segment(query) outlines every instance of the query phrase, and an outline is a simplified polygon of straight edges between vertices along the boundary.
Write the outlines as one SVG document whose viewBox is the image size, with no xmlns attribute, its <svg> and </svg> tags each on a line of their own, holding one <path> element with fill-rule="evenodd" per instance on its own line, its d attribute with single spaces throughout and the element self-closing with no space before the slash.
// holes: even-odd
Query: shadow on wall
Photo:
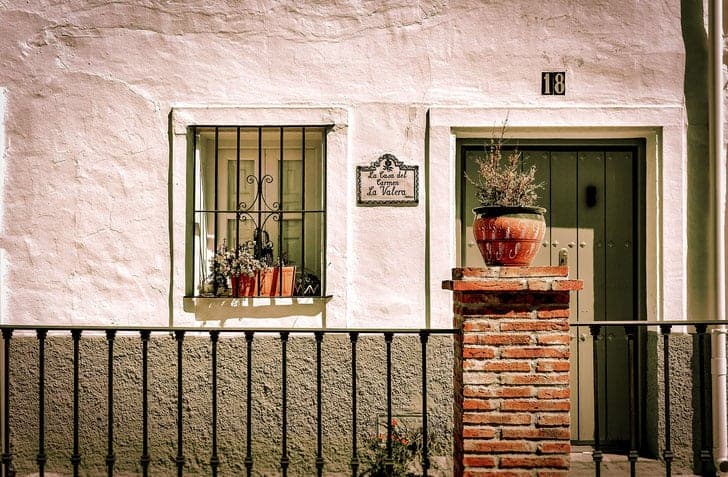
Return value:
<svg viewBox="0 0 728 477">
<path fill-rule="evenodd" d="M 715 185 L 711 179 L 712 175 L 709 165 L 709 138 L 708 133 L 709 111 L 709 56 L 708 41 L 705 25 L 705 14 L 702 0 L 681 0 L 682 34 L 685 50 L 684 95 L 688 122 L 687 133 L 687 224 L 688 239 L 687 262 L 688 310 L 692 319 L 703 319 L 711 315 L 711 291 L 715 267 L 712 259 L 714 246 L 713 239 L 714 235 L 712 219 L 712 198 Z M 700 449 L 700 435 L 696 432 L 693 436 L 693 449 Z M 707 410 L 708 437 L 712 435 L 710 410 Z M 697 451 L 693 457 L 693 467 L 698 468 L 700 460 Z M 697 379 L 693 386 L 697 385 Z"/>
</svg>

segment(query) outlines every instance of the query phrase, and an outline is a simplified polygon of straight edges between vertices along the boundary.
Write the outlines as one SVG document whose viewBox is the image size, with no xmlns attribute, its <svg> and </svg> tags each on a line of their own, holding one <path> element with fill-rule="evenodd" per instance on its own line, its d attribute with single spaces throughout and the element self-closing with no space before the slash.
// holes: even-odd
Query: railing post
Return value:
<svg viewBox="0 0 728 477">
<path fill-rule="evenodd" d="M 247 368 L 246 381 L 246 456 L 244 462 L 247 477 L 251 477 L 253 468 L 252 445 L 252 347 L 254 336 L 254 331 L 245 331 L 246 343 L 246 364 Z"/>
<path fill-rule="evenodd" d="M 142 468 L 142 476 L 147 477 L 149 465 L 151 460 L 148 447 L 148 346 L 151 332 L 147 330 L 143 330 L 140 334 L 142 343 L 142 454 L 140 459 L 140 463 Z"/>
<path fill-rule="evenodd" d="M 3 477 L 10 477 L 12 465 L 12 457 L 10 443 L 10 359 L 10 348 L 13 329 L 2 329 L 3 343 L 3 390 L 4 418 L 3 441 L 4 445 L 2 457 L 3 473 Z"/>
<path fill-rule="evenodd" d="M 392 446 L 393 429 L 392 400 L 392 370 L 391 347 L 393 337 L 393 333 L 385 333 L 386 361 L 386 398 L 387 420 L 386 450 L 385 469 L 386 475 L 391 475 L 393 471 Z"/>
<path fill-rule="evenodd" d="M 628 460 L 630 464 L 630 477 L 636 477 L 636 466 L 639 455 L 637 447 L 637 410 L 638 406 L 636 388 L 635 353 L 636 350 L 635 343 L 637 331 L 637 326 L 626 326 L 624 327 L 628 343 L 627 366 L 629 402 L 630 436 L 630 448 L 628 454 Z"/>
<path fill-rule="evenodd" d="M 670 359 L 669 338 L 671 330 L 671 325 L 661 325 L 660 329 L 663 336 L 663 360 L 664 388 L 663 392 L 664 396 L 665 418 L 665 447 L 663 453 L 663 457 L 665 464 L 665 473 L 666 477 L 671 477 L 672 463 L 674 456 L 671 447 L 671 443 L 670 392 Z"/>
<path fill-rule="evenodd" d="M 108 346 L 107 393 L 107 452 L 106 459 L 107 473 L 108 477 L 112 477 L 114 472 L 115 459 L 114 450 L 114 416 L 113 412 L 114 404 L 114 381 L 113 377 L 114 373 L 113 369 L 114 353 L 114 341 L 116 334 L 116 330 L 107 330 L 106 334 Z"/>
<path fill-rule="evenodd" d="M 79 370 L 80 352 L 79 348 L 81 335 L 81 329 L 72 329 L 73 349 L 73 452 L 70 459 L 73 469 L 73 476 L 78 477 L 79 473 L 79 467 L 81 459 L 79 448 Z"/>
<path fill-rule="evenodd" d="M 536 476 L 555 471 L 563 475 L 570 465 L 569 334 L 569 313 L 570 291 L 581 289 L 582 281 L 568 279 L 568 267 L 495 267 L 479 269 L 454 269 L 452 280 L 443 282 L 443 288 L 454 291 L 454 327 L 462 330 L 462 339 L 455 339 L 454 380 L 454 475 L 484 475 L 489 472 Z"/>
<path fill-rule="evenodd" d="M 599 357 L 598 346 L 600 339 L 601 326 L 597 325 L 591 325 L 590 330 L 593 340 L 592 350 L 593 364 L 593 395 L 595 396 L 594 403 L 594 443 L 592 457 L 595 467 L 595 477 L 601 477 L 601 464 L 603 457 L 601 449 L 600 436 L 600 421 L 599 392 Z"/>
<path fill-rule="evenodd" d="M 356 349 L 359 334 L 357 331 L 349 333 L 351 344 L 351 362 L 352 382 L 351 387 L 352 409 L 352 455 L 350 464 L 352 472 L 352 477 L 358 477 L 358 472 L 359 462 L 357 444 L 357 358 Z"/>
<path fill-rule="evenodd" d="M 177 345 L 177 454 L 175 460 L 177 468 L 177 476 L 182 477 L 185 463 L 183 439 L 183 343 L 185 332 L 180 329 L 174 332 Z"/>
<path fill-rule="evenodd" d="M 45 340 L 47 336 L 47 330 L 43 329 L 37 329 L 36 331 L 38 342 L 39 355 L 38 362 L 38 413 L 39 437 L 37 460 L 39 477 L 44 477 L 46 459 L 45 448 Z"/>
<path fill-rule="evenodd" d="M 215 330 L 210 332 L 211 348 L 211 371 L 212 381 L 211 385 L 212 399 L 212 414 L 211 418 L 212 422 L 212 451 L 210 461 L 212 477 L 216 477 L 219 464 L 217 436 L 218 405 L 217 386 L 217 346 L 220 332 Z"/>
<path fill-rule="evenodd" d="M 316 382 L 317 394 L 316 403 L 317 411 L 317 448 L 316 461 L 317 477 L 321 477 L 323 474 L 324 461 L 323 456 L 323 444 L 322 439 L 323 435 L 322 428 L 322 372 L 322 342 L 324 337 L 324 333 L 320 331 L 315 332 L 316 350 Z"/>
</svg>

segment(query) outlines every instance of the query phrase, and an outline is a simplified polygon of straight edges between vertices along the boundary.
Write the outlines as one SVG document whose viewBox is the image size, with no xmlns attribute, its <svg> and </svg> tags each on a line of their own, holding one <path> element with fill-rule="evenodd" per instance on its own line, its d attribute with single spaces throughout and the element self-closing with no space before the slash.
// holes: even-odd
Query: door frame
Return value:
<svg viewBox="0 0 728 477">
<path fill-rule="evenodd" d="M 632 171 L 633 211 L 633 223 L 637 225 L 633 235 L 636 246 L 635 251 L 633 273 L 633 288 L 635 299 L 632 313 L 636 320 L 647 320 L 646 284 L 646 140 L 642 136 L 637 138 L 561 139 L 509 139 L 507 148 L 515 147 L 521 151 L 536 150 L 548 150 L 562 152 L 583 152 L 604 151 L 611 152 L 628 151 L 633 153 Z M 459 219 L 459 229 L 456 252 L 459 267 L 464 264 L 467 252 L 464 238 L 468 224 L 463 206 L 466 202 L 464 170 L 465 150 L 478 150 L 487 145 L 488 138 L 463 138 L 456 140 L 456 215 Z M 638 423 L 637 436 L 642 449 L 646 449 L 646 400 L 639 397 L 647 395 L 646 338 L 646 330 L 641 328 L 637 336 L 634 361 L 637 366 L 634 385 L 637 393 L 639 406 L 636 410 Z M 630 442 L 610 442 L 602 439 L 603 448 L 621 450 Z M 594 440 L 583 439 L 571 441 L 576 444 L 592 444 Z"/>
</svg>

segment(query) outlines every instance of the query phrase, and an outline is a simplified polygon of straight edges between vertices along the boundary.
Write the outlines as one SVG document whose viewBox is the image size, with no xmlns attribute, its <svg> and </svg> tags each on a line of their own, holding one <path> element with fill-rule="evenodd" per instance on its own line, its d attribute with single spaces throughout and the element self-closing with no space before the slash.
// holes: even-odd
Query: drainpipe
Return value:
<svg viewBox="0 0 728 477">
<path fill-rule="evenodd" d="M 722 0 L 711 0 L 709 37 L 711 44 L 711 72 L 709 133 L 715 180 L 715 225 L 716 229 L 715 242 L 716 263 L 715 278 L 716 289 L 715 320 L 725 320 L 726 294 L 726 244 L 725 239 L 726 215 L 726 166 L 723 148 L 724 138 L 723 131 L 724 125 L 722 83 L 723 38 L 722 31 Z M 712 331 L 712 357 L 711 361 L 713 416 L 713 454 L 716 466 L 721 472 L 728 472 L 728 441 L 726 395 L 726 336 L 727 330 L 725 325 L 718 325 Z"/>
</svg>

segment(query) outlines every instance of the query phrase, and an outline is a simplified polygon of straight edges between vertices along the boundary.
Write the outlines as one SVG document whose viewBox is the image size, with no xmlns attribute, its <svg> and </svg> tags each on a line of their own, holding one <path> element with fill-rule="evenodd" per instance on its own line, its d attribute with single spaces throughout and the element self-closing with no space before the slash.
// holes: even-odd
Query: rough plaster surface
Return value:
<svg viewBox="0 0 728 477">
<path fill-rule="evenodd" d="M 670 381 L 671 447 L 675 456 L 675 464 L 677 468 L 699 470 L 700 431 L 699 370 L 697 346 L 694 335 L 674 333 L 670 335 Z M 665 442 L 665 409 L 663 393 L 665 383 L 663 343 L 662 334 L 649 332 L 647 336 L 647 357 L 646 436 L 647 449 L 653 457 L 662 458 Z M 710 379 L 709 360 L 706 360 L 706 368 L 705 385 L 710 389 Z M 711 410 L 706 409 L 707 426 L 711 426 Z M 711 345 L 707 344 L 705 352 L 709 355 Z M 708 388 L 708 398 L 710 401 L 710 392 Z"/>
<path fill-rule="evenodd" d="M 260 336 L 254 339 L 252 428 L 255 475 L 278 475 L 281 444 L 281 346 L 278 337 Z M 350 343 L 347 335 L 326 335 L 323 344 L 323 442 L 326 475 L 347 474 L 351 457 L 351 376 Z M 244 337 L 221 338 L 218 345 L 218 448 L 221 475 L 243 475 L 246 450 L 246 345 Z M 315 342 L 312 337 L 291 336 L 288 343 L 288 440 L 291 475 L 307 476 L 315 474 L 316 422 Z M 151 475 L 176 475 L 174 460 L 177 452 L 176 343 L 172 337 L 157 334 L 149 344 L 149 431 Z M 208 337 L 189 336 L 184 339 L 183 370 L 183 408 L 185 472 L 194 475 L 208 474 L 211 449 L 211 401 L 210 346 Z M 141 447 L 141 345 L 138 337 L 120 336 L 114 340 L 114 405 L 116 470 L 122 475 L 140 472 Z M 107 349 L 104 337 L 89 337 L 81 339 L 80 398 L 80 446 L 85 476 L 105 475 L 107 412 Z M 72 444 L 72 344 L 69 337 L 48 337 L 46 344 L 46 433 L 47 471 L 69 475 Z M 34 473 L 38 439 L 37 363 L 38 351 L 36 339 L 25 337 L 12 339 L 11 372 L 11 413 L 13 462 L 20 475 Z M 435 438 L 435 455 L 442 456 L 436 476 L 450 471 L 452 412 L 452 339 L 432 336 L 428 346 L 429 431 Z M 386 414 L 385 346 L 383 338 L 361 336 L 357 346 L 359 447 L 376 434 L 376 416 Z M 393 407 L 395 416 L 421 412 L 419 336 L 395 336 L 392 346 Z"/>
<path fill-rule="evenodd" d="M 185 263 L 180 255 L 171 263 L 169 250 L 184 244 L 184 209 L 178 202 L 171 218 L 168 199 L 184 190 L 184 181 L 170 180 L 168 114 L 177 105 L 343 106 L 352 112 L 343 154 L 329 159 L 352 170 L 386 151 L 413 164 L 425 165 L 426 113 L 430 106 L 522 108 L 557 108 L 565 118 L 588 123 L 589 107 L 683 105 L 685 56 L 680 1 L 604 2 L 457 1 L 327 2 L 188 3 L 128 2 L 100 3 L 76 0 L 63 2 L 0 2 L 0 83 L 6 103 L 1 121 L 5 136 L 2 240 L 6 269 L 2 320 L 15 322 L 136 323 L 195 323 L 177 301 L 184 293 L 184 280 L 170 280 Z M 329 188 L 330 203 L 340 203 L 347 227 L 327 231 L 333 243 L 338 234 L 355 234 L 343 249 L 329 250 L 330 267 L 343 269 L 351 300 L 345 313 L 351 323 L 377 321 L 406 326 L 421 326 L 427 293 L 444 276 L 425 277 L 426 217 L 424 194 L 418 208 L 356 208 L 349 174 L 328 179 L 347 186 Z M 567 96 L 540 96 L 540 72 L 567 70 Z M 666 185 L 665 195 L 683 197 L 684 170 L 669 168 L 655 181 Z M 434 241 L 429 256 L 455 257 L 449 238 L 444 250 Z M 664 269 L 671 275 L 684 277 L 685 265 L 678 256 L 676 266 Z M 454 206 L 454 198 L 434 195 L 430 201 Z M 448 217 L 438 213 L 429 217 L 432 223 Z M 477 125 L 489 131 L 492 120 Z M 680 225 L 673 233 L 686 234 Z M 539 111 L 526 120 L 538 120 Z"/>
</svg>

